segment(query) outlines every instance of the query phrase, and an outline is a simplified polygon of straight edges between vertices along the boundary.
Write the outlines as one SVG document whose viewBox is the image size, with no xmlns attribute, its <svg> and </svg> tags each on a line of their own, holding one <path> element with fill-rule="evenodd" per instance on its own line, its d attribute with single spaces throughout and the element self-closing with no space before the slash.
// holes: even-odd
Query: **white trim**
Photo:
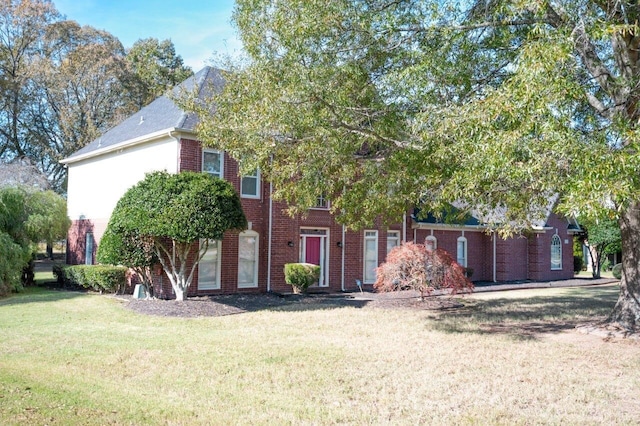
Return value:
<svg viewBox="0 0 640 426">
<path fill-rule="evenodd" d="M 329 287 L 329 276 L 330 264 L 329 260 L 330 246 L 330 228 L 305 226 L 299 228 L 300 241 L 299 256 L 300 262 L 305 262 L 306 248 L 306 237 L 320 237 L 321 239 L 320 260 L 321 274 L 318 285 L 320 287 Z M 302 229 L 324 231 L 324 234 L 303 234 Z"/>
<path fill-rule="evenodd" d="M 70 164 L 94 157 L 140 144 L 153 141 L 167 135 L 169 133 L 177 132 L 186 135 L 195 135 L 195 133 L 191 131 L 174 127 L 165 129 L 152 133 L 148 134 L 99 149 L 97 149 L 81 155 L 68 157 L 60 160 L 60 163 L 65 164 Z M 175 135 L 170 137 L 175 138 Z"/>
<path fill-rule="evenodd" d="M 427 242 L 429 241 L 433 242 L 432 247 L 433 250 L 437 250 L 438 246 L 437 236 L 436 238 L 433 234 L 434 233 L 432 233 L 425 238 L 425 246 L 428 246 Z"/>
<path fill-rule="evenodd" d="M 461 266 L 466 268 L 468 264 L 468 256 L 467 258 L 468 251 L 467 242 L 467 238 L 463 236 L 461 236 L 457 238 L 456 252 L 456 260 L 460 265 Z M 460 243 L 464 244 L 463 245 L 462 247 L 463 249 L 462 255 L 461 257 L 460 248 Z"/>
<path fill-rule="evenodd" d="M 246 230 L 248 231 L 241 232 L 238 237 L 238 277 L 237 284 L 238 288 L 254 288 L 258 287 L 259 256 L 259 234 L 252 230 Z M 242 238 L 254 238 L 255 242 L 254 247 L 253 260 L 254 264 L 253 277 L 253 281 L 250 283 L 240 283 L 240 242 Z"/>
<path fill-rule="evenodd" d="M 550 266 L 551 270 L 562 270 L 563 268 L 562 256 L 563 254 L 562 244 L 562 240 L 557 233 L 552 236 L 550 247 Z M 559 265 L 554 268 L 554 247 L 557 248 L 559 257 L 558 261 Z"/>
<path fill-rule="evenodd" d="M 204 170 L 204 160 L 205 154 L 210 153 L 215 154 L 219 154 L 220 167 L 219 178 L 224 179 L 224 151 L 213 149 L 209 149 L 203 148 L 201 154 L 201 168 L 200 166 L 201 171 L 209 174 L 215 177 L 215 174 Z"/>
<path fill-rule="evenodd" d="M 241 198 L 252 199 L 261 199 L 261 177 L 260 170 L 256 169 L 255 175 L 244 175 L 240 176 L 240 194 Z M 246 178 L 256 178 L 256 194 L 245 194 L 243 191 L 243 180 Z"/>
<path fill-rule="evenodd" d="M 363 231 L 363 283 L 369 284 L 373 284 L 376 280 L 375 273 L 375 268 L 373 273 L 375 277 L 367 277 L 367 241 L 375 240 L 375 267 L 379 266 L 378 265 L 379 257 L 378 253 L 379 249 L 379 235 L 377 230 L 368 229 Z M 368 236 L 367 233 L 372 233 L 375 235 Z"/>
<path fill-rule="evenodd" d="M 401 231 L 397 230 L 388 230 L 387 233 L 387 249 L 386 254 L 388 255 L 391 250 L 392 249 L 396 247 L 401 245 L 402 240 L 401 239 Z M 391 240 L 395 240 L 396 244 L 390 249 L 389 244 L 390 239 Z"/>
<path fill-rule="evenodd" d="M 209 241 L 209 245 L 205 254 L 200 261 L 198 265 L 198 284 L 197 286 L 198 290 L 219 290 L 221 287 L 221 270 L 222 248 L 222 241 L 218 240 Z M 216 275 L 213 282 L 203 282 L 201 278 L 200 272 L 200 268 L 203 264 L 203 261 L 207 256 L 210 250 L 216 248 Z"/>
</svg>

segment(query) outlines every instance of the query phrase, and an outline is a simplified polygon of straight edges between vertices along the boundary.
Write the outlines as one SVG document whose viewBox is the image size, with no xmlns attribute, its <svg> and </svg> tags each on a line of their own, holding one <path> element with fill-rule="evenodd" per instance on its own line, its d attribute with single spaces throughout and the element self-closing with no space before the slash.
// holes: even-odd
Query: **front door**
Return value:
<svg viewBox="0 0 640 426">
<path fill-rule="evenodd" d="M 301 229 L 300 246 L 301 250 L 300 255 L 300 261 L 313 264 L 320 266 L 320 278 L 318 284 L 315 284 L 323 287 L 328 286 L 327 265 L 327 241 L 326 230 L 308 229 Z"/>
</svg>

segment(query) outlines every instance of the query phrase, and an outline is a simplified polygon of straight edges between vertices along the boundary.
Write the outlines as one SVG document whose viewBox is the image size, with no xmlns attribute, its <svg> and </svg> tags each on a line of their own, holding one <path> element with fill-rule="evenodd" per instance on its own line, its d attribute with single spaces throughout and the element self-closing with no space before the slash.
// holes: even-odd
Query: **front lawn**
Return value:
<svg viewBox="0 0 640 426">
<path fill-rule="evenodd" d="M 634 424 L 640 417 L 640 342 L 632 340 L 605 341 L 599 337 L 577 333 L 572 326 L 586 320 L 605 316 L 616 301 L 618 285 L 583 288 L 528 290 L 480 294 L 463 299 L 464 309 L 437 312 L 416 310 L 343 307 L 310 303 L 222 317 L 180 318 L 146 316 L 124 309 L 123 302 L 112 297 L 33 288 L 0 302 L 0 424 L 96 425 L 113 424 L 468 424 Z"/>
</svg>

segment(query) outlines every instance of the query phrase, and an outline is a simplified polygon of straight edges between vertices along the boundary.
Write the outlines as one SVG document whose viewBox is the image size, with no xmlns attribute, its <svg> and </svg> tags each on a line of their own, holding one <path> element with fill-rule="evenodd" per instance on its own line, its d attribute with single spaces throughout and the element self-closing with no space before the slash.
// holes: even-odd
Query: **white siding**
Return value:
<svg viewBox="0 0 640 426">
<path fill-rule="evenodd" d="M 178 144 L 176 140 L 167 136 L 163 139 L 130 147 L 68 165 L 68 215 L 73 221 L 82 218 L 97 220 L 109 218 L 117 202 L 128 189 L 144 178 L 146 172 L 165 170 L 171 173 L 176 173 L 178 165 Z"/>
</svg>

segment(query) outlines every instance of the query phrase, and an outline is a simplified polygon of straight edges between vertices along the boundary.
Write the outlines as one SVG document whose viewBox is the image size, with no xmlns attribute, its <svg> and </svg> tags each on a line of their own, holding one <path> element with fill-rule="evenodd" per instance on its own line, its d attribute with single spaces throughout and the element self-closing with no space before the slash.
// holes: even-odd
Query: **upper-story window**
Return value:
<svg viewBox="0 0 640 426">
<path fill-rule="evenodd" d="M 260 174 L 258 168 L 251 173 L 247 175 L 242 176 L 241 181 L 241 196 L 245 198 L 260 198 Z"/>
<path fill-rule="evenodd" d="M 213 176 L 220 178 L 224 178 L 223 162 L 223 154 L 221 151 L 213 150 L 203 150 L 202 157 L 202 171 L 210 174 Z"/>
<path fill-rule="evenodd" d="M 552 236 L 551 245 L 551 270 L 562 270 L 562 242 L 560 236 L 556 234 Z"/>
<path fill-rule="evenodd" d="M 328 209 L 329 207 L 329 202 L 325 194 L 322 194 L 317 197 L 317 201 L 315 207 L 313 208 L 322 209 Z"/>
</svg>

